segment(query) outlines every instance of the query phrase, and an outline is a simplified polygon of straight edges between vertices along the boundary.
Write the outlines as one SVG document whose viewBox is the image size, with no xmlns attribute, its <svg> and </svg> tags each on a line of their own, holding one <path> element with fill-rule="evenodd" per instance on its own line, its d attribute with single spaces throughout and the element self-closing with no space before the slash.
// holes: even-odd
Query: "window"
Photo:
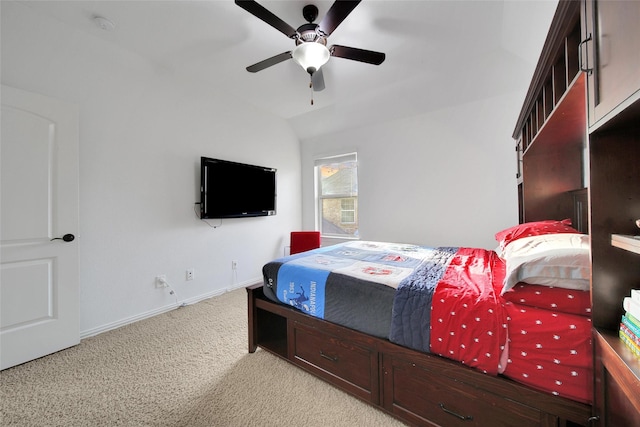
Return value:
<svg viewBox="0 0 640 427">
<path fill-rule="evenodd" d="M 357 159 L 356 152 L 344 155 L 319 159 L 315 161 L 317 214 L 317 223 L 323 236 L 349 238 L 358 238 L 358 209 L 357 198 L 358 194 L 357 173 Z"/>
</svg>

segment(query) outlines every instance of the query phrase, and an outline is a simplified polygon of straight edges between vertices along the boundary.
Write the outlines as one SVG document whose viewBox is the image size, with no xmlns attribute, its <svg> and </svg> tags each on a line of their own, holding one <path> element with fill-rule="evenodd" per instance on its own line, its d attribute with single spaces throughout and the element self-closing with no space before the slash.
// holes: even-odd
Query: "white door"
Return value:
<svg viewBox="0 0 640 427">
<path fill-rule="evenodd" d="M 58 351 L 79 343 L 79 296 L 78 241 L 77 237 L 79 204 L 78 191 L 78 107 L 49 98 L 2 85 L 1 91 L 0 191 L 0 370 Z M 75 236 L 72 241 L 52 240 L 67 234 Z"/>
</svg>

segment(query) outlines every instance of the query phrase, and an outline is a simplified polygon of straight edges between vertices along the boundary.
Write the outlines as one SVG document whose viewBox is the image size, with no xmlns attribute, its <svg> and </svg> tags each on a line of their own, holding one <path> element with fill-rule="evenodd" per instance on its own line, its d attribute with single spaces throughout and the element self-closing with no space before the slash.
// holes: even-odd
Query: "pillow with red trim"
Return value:
<svg viewBox="0 0 640 427">
<path fill-rule="evenodd" d="M 530 284 L 520 282 L 511 289 L 505 292 L 502 296 L 505 300 L 518 304 L 553 311 L 579 315 L 590 317 L 591 311 L 590 292 L 587 290 L 579 290 Z"/>
<path fill-rule="evenodd" d="M 581 233 L 572 227 L 571 226 L 572 222 L 571 219 L 565 219 L 561 221 L 553 220 L 548 220 L 524 223 L 502 230 L 495 234 L 495 238 L 499 245 L 498 252 L 500 255 L 507 245 L 512 242 L 521 238 L 548 234 L 565 233 Z"/>
</svg>

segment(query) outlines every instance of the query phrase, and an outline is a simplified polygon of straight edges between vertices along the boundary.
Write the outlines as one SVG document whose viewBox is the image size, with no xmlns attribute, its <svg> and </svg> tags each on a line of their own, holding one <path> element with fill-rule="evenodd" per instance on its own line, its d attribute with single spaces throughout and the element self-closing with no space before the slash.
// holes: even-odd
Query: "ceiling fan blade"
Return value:
<svg viewBox="0 0 640 427">
<path fill-rule="evenodd" d="M 235 3 L 242 8 L 286 35 L 290 38 L 293 38 L 296 34 L 296 30 L 288 24 L 271 12 L 255 1 L 253 0 L 235 0 Z"/>
<path fill-rule="evenodd" d="M 314 72 L 311 78 L 313 91 L 319 92 L 325 89 L 325 84 L 323 75 L 322 68 L 321 68 Z"/>
<path fill-rule="evenodd" d="M 262 70 L 279 63 L 289 59 L 292 57 L 290 51 L 288 51 L 264 60 L 252 65 L 247 67 L 247 71 L 254 73 Z"/>
<path fill-rule="evenodd" d="M 327 36 L 329 36 L 355 8 L 359 4 L 361 0 L 336 0 L 330 8 L 327 13 L 319 24 L 319 29 Z"/>
<path fill-rule="evenodd" d="M 380 65 L 385 60 L 386 56 L 384 53 L 338 45 L 334 45 L 329 49 L 332 56 L 343 58 L 376 65 Z"/>
</svg>

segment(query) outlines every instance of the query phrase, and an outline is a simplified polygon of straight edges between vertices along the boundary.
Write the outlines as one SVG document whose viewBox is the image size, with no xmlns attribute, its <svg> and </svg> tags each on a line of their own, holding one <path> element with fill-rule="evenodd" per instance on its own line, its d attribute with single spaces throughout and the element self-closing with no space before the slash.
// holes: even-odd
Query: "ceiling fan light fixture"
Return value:
<svg viewBox="0 0 640 427">
<path fill-rule="evenodd" d="M 297 63 L 306 71 L 310 74 L 312 74 L 318 70 L 330 59 L 330 53 L 327 47 L 321 43 L 313 42 L 303 42 L 295 47 L 291 54 L 293 59 Z"/>
</svg>

